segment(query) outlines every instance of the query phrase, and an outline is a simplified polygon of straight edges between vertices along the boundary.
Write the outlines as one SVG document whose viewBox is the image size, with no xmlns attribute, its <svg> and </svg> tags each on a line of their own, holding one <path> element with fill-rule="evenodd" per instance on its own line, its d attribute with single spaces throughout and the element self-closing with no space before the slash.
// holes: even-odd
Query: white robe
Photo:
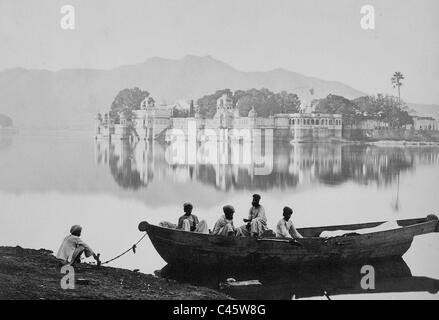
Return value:
<svg viewBox="0 0 439 320">
<path fill-rule="evenodd" d="M 195 230 L 193 232 L 197 233 L 208 234 L 209 234 L 209 231 L 207 223 L 205 220 L 201 220 L 196 226 Z M 188 232 L 191 232 L 191 228 L 192 222 L 187 219 L 186 219 L 182 221 L 182 227 L 181 229 Z"/>
<path fill-rule="evenodd" d="M 283 238 L 293 238 L 291 237 L 298 238 L 302 238 L 302 237 L 297 231 L 295 228 L 291 219 L 287 221 L 286 222 L 284 218 L 282 218 L 278 223 L 276 227 L 276 237 Z"/>
<path fill-rule="evenodd" d="M 224 214 L 223 216 L 221 216 L 219 220 L 215 223 L 214 228 L 212 233 L 213 235 L 217 235 L 228 236 L 230 232 L 232 232 L 237 236 L 241 236 L 241 234 L 240 229 L 236 229 L 233 224 L 233 220 L 227 220 Z"/>
<path fill-rule="evenodd" d="M 250 236 L 256 233 L 259 237 L 260 236 L 267 230 L 267 220 L 264 207 L 260 205 L 260 206 L 256 208 L 252 206 L 249 211 L 248 221 L 249 220 L 251 220 L 250 225 L 250 230 L 247 229 L 247 225 L 244 225 L 240 227 L 242 234 L 246 236 Z"/>
<path fill-rule="evenodd" d="M 205 234 L 209 234 L 209 230 L 207 222 L 204 220 L 198 221 L 198 218 L 194 215 L 190 215 L 191 216 L 187 217 L 184 215 L 180 217 L 177 225 L 166 221 L 159 222 L 159 226 L 172 229 L 179 229 L 184 231 L 191 232 L 191 227 L 195 227 L 195 231 L 194 229 L 193 232 Z"/>
<path fill-rule="evenodd" d="M 66 236 L 61 245 L 56 256 L 57 258 L 68 262 L 72 262 L 72 258 L 75 252 L 75 250 L 83 248 L 85 256 L 89 257 L 95 254 L 94 253 L 92 249 L 84 242 L 80 239 L 80 237 L 72 235 L 67 235 L 69 236 Z"/>
</svg>

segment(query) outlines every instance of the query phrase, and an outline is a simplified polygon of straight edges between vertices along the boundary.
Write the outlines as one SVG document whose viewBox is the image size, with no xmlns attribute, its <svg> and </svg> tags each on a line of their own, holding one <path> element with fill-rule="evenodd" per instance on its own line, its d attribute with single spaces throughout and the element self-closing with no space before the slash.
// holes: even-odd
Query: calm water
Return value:
<svg viewBox="0 0 439 320">
<path fill-rule="evenodd" d="M 103 260 L 109 259 L 128 248 L 141 237 L 136 225 L 143 220 L 154 223 L 166 220 L 175 222 L 182 211 L 182 204 L 190 200 L 195 206 L 194 213 L 208 222 L 211 227 L 221 214 L 221 207 L 227 203 L 234 204 L 236 221 L 241 221 L 248 211 L 252 193 L 259 192 L 267 212 L 269 226 L 273 228 L 281 216 L 282 207 L 286 205 L 293 207 L 295 224 L 299 227 L 399 219 L 439 213 L 439 148 L 429 147 L 416 148 L 382 147 L 367 145 L 306 144 L 274 143 L 272 155 L 266 143 L 249 145 L 238 142 L 216 144 L 212 142 L 199 146 L 196 158 L 184 143 L 164 144 L 95 142 L 89 132 L 52 131 L 48 132 L 25 132 L 13 137 L 0 137 L 0 245 L 17 245 L 33 248 L 46 248 L 55 251 L 72 224 L 80 224 L 84 227 L 83 239 L 101 253 Z M 377 291 L 366 294 L 360 287 L 360 266 L 349 266 L 334 270 L 330 268 L 306 270 L 227 274 L 182 275 L 165 269 L 162 273 L 182 280 L 217 287 L 217 282 L 231 276 L 239 280 L 260 279 L 264 287 L 244 288 L 225 291 L 233 296 L 240 298 L 324 298 L 323 292 L 327 291 L 333 298 L 415 298 L 438 299 L 439 259 L 439 234 L 430 234 L 416 238 L 410 250 L 401 260 L 388 262 L 376 267 L 377 277 Z M 166 264 L 159 256 L 147 238 L 138 248 L 137 254 L 128 254 L 110 265 L 135 269 L 150 273 L 162 269 Z"/>
</svg>

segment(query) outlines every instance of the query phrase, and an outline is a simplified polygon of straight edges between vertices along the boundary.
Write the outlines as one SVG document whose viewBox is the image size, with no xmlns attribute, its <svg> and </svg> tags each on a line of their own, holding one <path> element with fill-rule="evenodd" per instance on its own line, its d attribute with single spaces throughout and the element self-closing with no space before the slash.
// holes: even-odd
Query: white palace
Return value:
<svg viewBox="0 0 439 320">
<path fill-rule="evenodd" d="M 206 129 L 220 130 L 229 129 L 257 129 L 261 130 L 272 129 L 275 137 L 287 137 L 292 140 L 303 141 L 342 139 L 342 116 L 337 114 L 299 113 L 288 114 L 284 113 L 274 115 L 267 118 L 259 117 L 253 107 L 246 116 L 240 116 L 239 111 L 230 97 L 225 94 L 217 100 L 216 113 L 212 119 L 202 119 L 197 107 L 194 117 L 173 117 L 172 106 L 148 104 L 146 99 L 142 101 L 139 110 L 134 110 L 132 119 L 127 119 L 121 112 L 119 124 L 115 124 L 109 116 L 98 114 L 96 118 L 96 139 L 129 139 L 134 138 L 146 140 L 155 139 L 166 133 L 166 129 L 179 129 L 187 132 L 190 122 L 195 123 L 197 130 L 201 132 Z"/>
</svg>

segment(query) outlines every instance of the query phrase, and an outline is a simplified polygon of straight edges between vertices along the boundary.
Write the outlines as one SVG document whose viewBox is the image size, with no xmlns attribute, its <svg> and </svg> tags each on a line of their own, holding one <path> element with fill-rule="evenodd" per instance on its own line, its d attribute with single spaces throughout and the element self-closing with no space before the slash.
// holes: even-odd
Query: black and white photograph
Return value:
<svg viewBox="0 0 439 320">
<path fill-rule="evenodd" d="M 192 319 L 235 316 L 269 316 L 272 300 L 439 300 L 439 0 L 0 0 L 0 300 L 168 300 L 165 317 L 181 316 Z"/>
</svg>

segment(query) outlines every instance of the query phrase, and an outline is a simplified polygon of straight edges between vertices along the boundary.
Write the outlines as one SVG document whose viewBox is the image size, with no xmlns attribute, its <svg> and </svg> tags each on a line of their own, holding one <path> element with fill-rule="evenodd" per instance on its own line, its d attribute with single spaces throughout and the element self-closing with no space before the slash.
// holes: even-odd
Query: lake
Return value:
<svg viewBox="0 0 439 320">
<path fill-rule="evenodd" d="M 107 260 L 126 250 L 143 235 L 136 228 L 142 219 L 155 224 L 165 220 L 175 223 L 182 212 L 182 204 L 188 201 L 194 204 L 194 214 L 207 221 L 211 228 L 221 214 L 223 205 L 231 204 L 236 208 L 235 221 L 239 223 L 247 215 L 253 193 L 262 194 L 261 204 L 266 208 L 269 227 L 273 228 L 282 216 L 282 207 L 288 205 L 294 209 L 293 221 L 297 227 L 393 220 L 439 214 L 439 147 L 398 147 L 357 144 L 293 144 L 286 141 L 276 141 L 269 148 L 266 142 L 247 145 L 241 141 L 221 142 L 209 141 L 192 149 L 182 141 L 167 143 L 94 141 L 92 132 L 80 131 L 28 131 L 12 136 L 0 136 L 0 224 L 3 228 L 0 237 L 0 245 L 50 249 L 55 252 L 73 224 L 83 225 L 82 238 Z M 415 238 L 411 248 L 401 260 L 387 262 L 376 266 L 377 286 L 375 291 L 366 292 L 360 288 L 360 266 L 272 272 L 205 275 L 180 274 L 164 269 L 162 274 L 184 281 L 216 287 L 217 282 L 232 277 L 238 280 L 261 280 L 264 286 L 225 290 L 236 298 L 272 298 L 276 299 L 307 298 L 325 299 L 324 292 L 334 299 L 345 298 L 354 299 L 407 298 L 438 299 L 439 259 L 439 234 L 429 234 Z M 152 273 L 167 266 L 146 238 L 138 247 L 136 254 L 129 253 L 109 265 Z"/>
</svg>

